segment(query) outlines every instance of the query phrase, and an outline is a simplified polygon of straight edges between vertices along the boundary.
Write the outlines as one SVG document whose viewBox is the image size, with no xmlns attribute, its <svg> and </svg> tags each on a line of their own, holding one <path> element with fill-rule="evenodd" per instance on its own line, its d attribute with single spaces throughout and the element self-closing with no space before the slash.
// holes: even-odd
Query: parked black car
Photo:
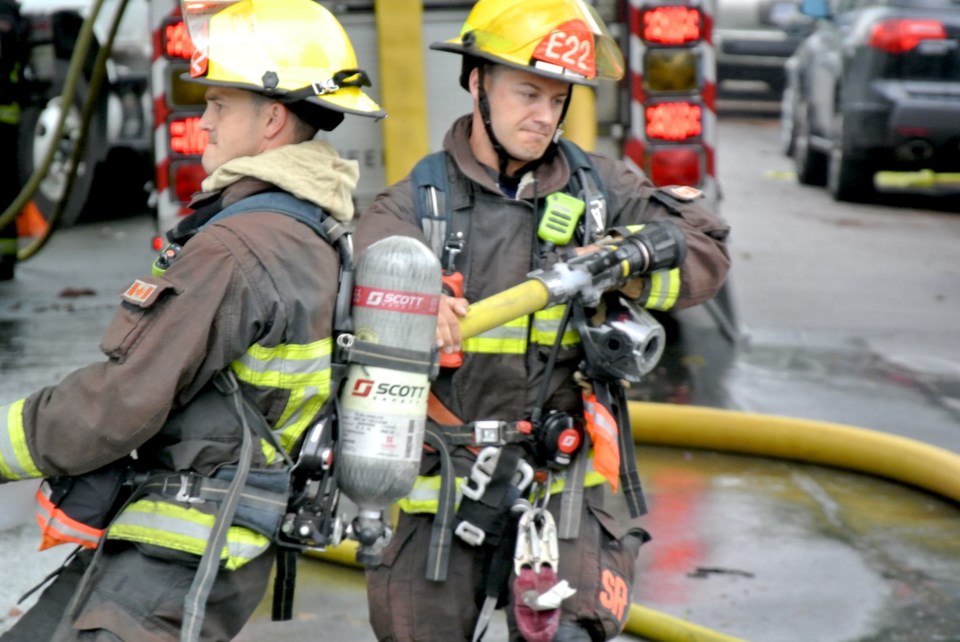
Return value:
<svg viewBox="0 0 960 642">
<path fill-rule="evenodd" d="M 800 183 L 826 186 L 837 201 L 869 201 L 875 197 L 874 174 L 879 170 L 906 171 L 929 169 L 939 172 L 960 172 L 960 0 L 838 0 L 832 13 L 827 0 L 803 0 L 800 12 L 818 19 L 817 29 L 804 40 L 786 66 L 787 84 L 783 97 L 781 117 L 784 151 L 794 158 Z"/>
</svg>

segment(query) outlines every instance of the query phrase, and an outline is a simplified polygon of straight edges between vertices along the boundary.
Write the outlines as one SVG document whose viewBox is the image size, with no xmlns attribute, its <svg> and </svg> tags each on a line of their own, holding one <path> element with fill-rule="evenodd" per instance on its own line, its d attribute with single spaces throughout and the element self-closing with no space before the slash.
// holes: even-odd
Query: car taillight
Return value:
<svg viewBox="0 0 960 642">
<path fill-rule="evenodd" d="M 658 140 L 681 141 L 700 136 L 702 129 L 701 116 L 703 111 L 699 105 L 689 102 L 665 102 L 646 106 L 645 112 L 645 129 L 648 139 Z"/>
<path fill-rule="evenodd" d="M 893 54 L 899 54 L 911 51 L 923 40 L 942 40 L 947 38 L 946 30 L 942 22 L 931 19 L 891 19 L 879 23 L 873 26 L 868 42 L 868 46 Z"/>
<path fill-rule="evenodd" d="M 657 148 L 650 155 L 649 171 L 652 182 L 657 185 L 698 185 L 703 181 L 702 169 L 702 156 L 698 149 L 692 148 Z"/>
</svg>

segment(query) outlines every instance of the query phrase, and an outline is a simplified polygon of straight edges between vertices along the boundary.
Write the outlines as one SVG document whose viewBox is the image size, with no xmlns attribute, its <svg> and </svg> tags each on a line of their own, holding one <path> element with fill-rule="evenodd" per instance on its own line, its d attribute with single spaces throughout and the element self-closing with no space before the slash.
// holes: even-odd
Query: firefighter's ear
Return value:
<svg viewBox="0 0 960 642">
<path fill-rule="evenodd" d="M 474 66 L 472 70 L 470 71 L 468 81 L 468 89 L 473 99 L 479 101 L 479 92 L 480 72 L 478 66 Z"/>
<path fill-rule="evenodd" d="M 264 109 L 264 134 L 266 138 L 274 138 L 286 129 L 293 125 L 293 119 L 291 114 L 283 104 L 277 101 L 270 101 Z"/>
</svg>

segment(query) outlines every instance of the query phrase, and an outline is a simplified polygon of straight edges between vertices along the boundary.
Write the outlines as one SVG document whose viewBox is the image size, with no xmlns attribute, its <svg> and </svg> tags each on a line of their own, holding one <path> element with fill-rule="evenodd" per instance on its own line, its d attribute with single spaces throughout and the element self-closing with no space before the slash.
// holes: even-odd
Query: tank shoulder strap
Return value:
<svg viewBox="0 0 960 642">
<path fill-rule="evenodd" d="M 446 265 L 445 246 L 447 231 L 452 219 L 452 208 L 450 204 L 449 178 L 447 172 L 446 153 L 441 151 L 430 154 L 421 159 L 414 167 L 411 173 L 414 204 L 418 223 L 423 231 L 426 241 L 437 257 L 441 260 L 441 264 Z"/>
<path fill-rule="evenodd" d="M 348 231 L 345 226 L 331 217 L 319 206 L 282 191 L 269 191 L 255 194 L 241 200 L 223 209 L 209 220 L 206 225 L 223 220 L 237 214 L 258 211 L 267 211 L 287 215 L 306 225 L 332 245 L 336 246 L 339 238 Z"/>
<path fill-rule="evenodd" d="M 606 190 L 601 176 L 587 153 L 572 141 L 561 138 L 558 142 L 559 148 L 566 158 L 571 169 L 571 176 L 568 191 L 582 199 L 586 204 L 586 215 L 582 220 L 578 230 L 583 246 L 602 238 L 608 226 L 608 212 Z"/>
</svg>

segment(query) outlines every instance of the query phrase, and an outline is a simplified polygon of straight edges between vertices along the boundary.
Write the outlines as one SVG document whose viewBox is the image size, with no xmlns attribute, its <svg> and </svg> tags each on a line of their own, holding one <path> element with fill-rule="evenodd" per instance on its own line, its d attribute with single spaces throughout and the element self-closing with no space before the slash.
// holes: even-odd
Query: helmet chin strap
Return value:
<svg viewBox="0 0 960 642">
<path fill-rule="evenodd" d="M 481 117 L 485 130 L 498 159 L 498 170 L 501 175 L 507 175 L 506 171 L 508 163 L 512 160 L 517 161 L 521 160 L 511 155 L 500 142 L 493 131 L 490 106 L 488 95 L 485 89 L 485 73 L 486 65 L 481 64 L 477 66 L 478 74 L 478 104 Z M 521 175 L 535 169 L 546 159 L 551 158 L 556 153 L 557 143 L 563 132 L 563 123 L 571 101 L 574 86 L 570 85 L 561 113 L 558 125 L 554 133 L 552 141 L 542 156 L 520 167 L 513 175 Z"/>
</svg>

